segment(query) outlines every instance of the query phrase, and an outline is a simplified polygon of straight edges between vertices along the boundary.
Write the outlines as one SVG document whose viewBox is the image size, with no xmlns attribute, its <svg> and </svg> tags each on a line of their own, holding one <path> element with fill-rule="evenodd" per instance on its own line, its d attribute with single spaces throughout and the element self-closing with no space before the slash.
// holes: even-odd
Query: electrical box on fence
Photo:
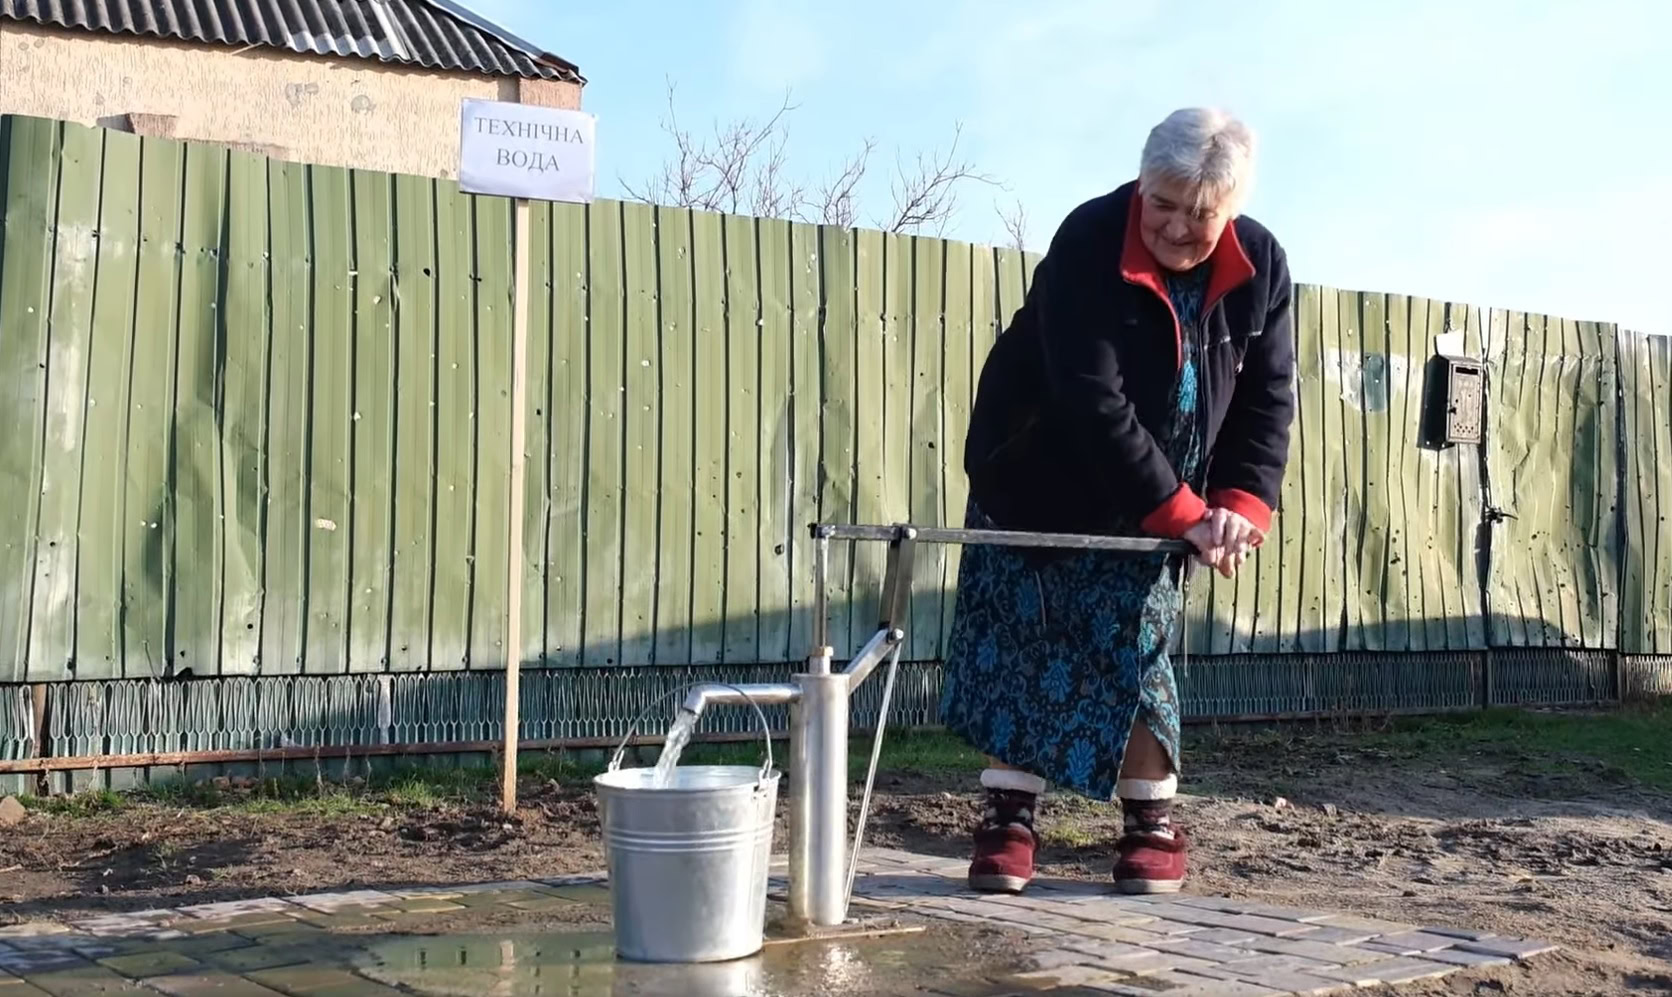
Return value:
<svg viewBox="0 0 1672 997">
<path fill-rule="evenodd" d="M 1443 449 L 1456 444 L 1478 444 L 1482 441 L 1484 416 L 1485 370 L 1483 362 L 1469 358 L 1437 354 L 1428 361 L 1421 433 L 1423 447 Z"/>
</svg>

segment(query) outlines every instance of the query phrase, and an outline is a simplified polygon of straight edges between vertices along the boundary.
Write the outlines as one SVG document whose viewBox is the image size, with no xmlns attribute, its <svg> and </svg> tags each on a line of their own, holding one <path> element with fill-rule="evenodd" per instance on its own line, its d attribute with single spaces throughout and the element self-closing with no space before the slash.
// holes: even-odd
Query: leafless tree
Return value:
<svg viewBox="0 0 1672 997">
<path fill-rule="evenodd" d="M 835 175 L 816 189 L 812 215 L 819 222 L 846 228 L 855 226 L 858 218 L 856 188 L 865 176 L 876 142 L 866 137 L 860 150 L 847 160 Z"/>
<path fill-rule="evenodd" d="M 962 125 L 956 125 L 952 140 L 945 153 L 917 154 L 911 167 L 897 159 L 896 176 L 891 186 L 895 208 L 889 217 L 877 219 L 878 227 L 890 232 L 914 232 L 933 225 L 940 235 L 957 208 L 957 198 L 960 187 L 968 183 L 1002 186 L 996 178 L 976 170 L 972 163 L 959 157 L 958 146 L 961 139 Z"/>
<path fill-rule="evenodd" d="M 1028 222 L 1025 207 L 1018 198 L 1009 210 L 995 206 L 1007 235 L 1009 245 L 1018 251 L 1025 252 L 1027 248 Z"/>
<path fill-rule="evenodd" d="M 636 186 L 623 180 L 622 184 L 629 197 L 640 201 L 724 212 L 746 211 L 760 215 L 780 215 L 797 211 L 805 198 L 803 189 L 789 180 L 785 172 L 786 116 L 795 109 L 788 94 L 774 113 L 763 121 L 745 118 L 714 126 L 711 137 L 700 138 L 678 121 L 675 85 L 670 81 L 667 88 L 668 109 L 660 127 L 674 141 L 674 153 L 657 175 Z"/>
<path fill-rule="evenodd" d="M 788 93 L 773 113 L 764 119 L 742 118 L 713 125 L 711 135 L 701 136 L 682 124 L 678 116 L 675 87 L 670 80 L 667 92 L 668 108 L 661 128 L 673 142 L 673 152 L 658 174 L 639 184 L 621 180 L 628 197 L 644 202 L 732 213 L 740 212 L 850 227 L 861 217 L 860 193 L 878 145 L 870 137 L 825 180 L 811 185 L 798 181 L 788 168 L 786 150 L 789 136 L 788 117 L 796 108 Z M 959 192 L 970 184 L 1002 186 L 996 178 L 982 172 L 960 155 L 961 125 L 944 152 L 917 153 L 909 163 L 898 154 L 892 188 L 893 208 L 875 221 L 879 228 L 896 233 L 931 231 L 941 234 L 957 209 Z"/>
</svg>

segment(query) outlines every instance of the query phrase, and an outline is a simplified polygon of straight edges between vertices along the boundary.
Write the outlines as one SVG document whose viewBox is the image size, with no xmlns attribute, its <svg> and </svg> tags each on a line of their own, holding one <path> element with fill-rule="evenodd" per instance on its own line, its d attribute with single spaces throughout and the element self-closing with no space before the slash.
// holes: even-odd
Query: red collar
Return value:
<svg viewBox="0 0 1672 997">
<path fill-rule="evenodd" d="M 1128 282 L 1149 288 L 1165 302 L 1171 312 L 1172 306 L 1165 282 L 1165 272 L 1142 241 L 1140 225 L 1143 205 L 1141 190 L 1135 187 L 1131 196 L 1120 264 L 1122 277 Z M 1202 309 L 1203 315 L 1223 297 L 1255 276 L 1255 269 L 1237 238 L 1234 219 L 1225 228 L 1207 262 L 1211 269 Z M 1177 316 L 1174 312 L 1175 339 L 1180 338 Z M 1178 364 L 1182 366 L 1182 344 L 1178 343 Z"/>
</svg>

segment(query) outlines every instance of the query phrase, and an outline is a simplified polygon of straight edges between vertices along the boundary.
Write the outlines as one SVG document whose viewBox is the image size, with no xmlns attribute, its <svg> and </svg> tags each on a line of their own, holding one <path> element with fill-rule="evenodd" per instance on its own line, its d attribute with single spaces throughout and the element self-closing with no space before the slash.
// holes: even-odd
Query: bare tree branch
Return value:
<svg viewBox="0 0 1672 997">
<path fill-rule="evenodd" d="M 658 173 L 641 183 L 620 182 L 627 196 L 637 201 L 712 211 L 795 219 L 845 227 L 855 226 L 860 213 L 860 190 L 865 184 L 876 142 L 870 138 L 826 180 L 809 186 L 795 178 L 788 161 L 788 117 L 796 108 L 788 91 L 778 108 L 764 120 L 742 118 L 724 123 L 716 121 L 709 136 L 698 136 L 678 119 L 675 84 L 667 84 L 667 111 L 660 128 L 672 140 L 673 151 Z M 946 153 L 916 154 L 910 166 L 897 151 L 892 213 L 876 223 L 889 232 L 943 231 L 956 211 L 959 192 L 968 182 L 1003 186 L 958 155 L 962 127 L 957 125 Z"/>
<path fill-rule="evenodd" d="M 877 224 L 887 232 L 917 232 L 931 223 L 942 231 L 956 210 L 959 187 L 968 182 L 1001 186 L 996 178 L 976 170 L 973 164 L 958 157 L 958 145 L 961 140 L 962 124 L 954 126 L 953 138 L 945 154 L 916 155 L 913 168 L 908 171 L 904 163 L 897 159 L 897 177 L 892 186 L 894 209 L 892 217 Z"/>
<path fill-rule="evenodd" d="M 648 203 L 658 203 L 679 206 L 693 205 L 696 180 L 696 169 L 693 147 L 688 133 L 679 126 L 675 99 L 676 87 L 671 79 L 666 82 L 668 110 L 660 125 L 663 132 L 674 140 L 676 155 L 664 164 L 660 173 L 636 187 L 623 178 L 619 181 L 630 199 Z"/>
<path fill-rule="evenodd" d="M 1028 221 L 1025 208 L 1018 198 L 1011 209 L 1007 210 L 995 205 L 1007 235 L 1010 246 L 1020 252 L 1025 252 L 1027 247 Z"/>
<path fill-rule="evenodd" d="M 803 198 L 802 188 L 785 180 L 786 116 L 794 109 L 789 93 L 773 114 L 763 122 L 745 118 L 713 125 L 711 137 L 701 138 L 680 123 L 677 111 L 676 88 L 671 80 L 667 86 L 667 112 L 660 126 L 672 141 L 675 151 L 656 176 L 636 185 L 622 178 L 621 184 L 628 197 L 638 201 L 714 211 L 736 212 L 747 208 L 758 214 L 781 214 L 798 212 Z"/>
<path fill-rule="evenodd" d="M 875 139 L 866 138 L 858 152 L 846 162 L 833 178 L 816 189 L 814 204 L 818 222 L 848 228 L 852 227 L 857 223 L 858 211 L 855 190 L 866 175 L 870 157 L 875 149 Z"/>
</svg>

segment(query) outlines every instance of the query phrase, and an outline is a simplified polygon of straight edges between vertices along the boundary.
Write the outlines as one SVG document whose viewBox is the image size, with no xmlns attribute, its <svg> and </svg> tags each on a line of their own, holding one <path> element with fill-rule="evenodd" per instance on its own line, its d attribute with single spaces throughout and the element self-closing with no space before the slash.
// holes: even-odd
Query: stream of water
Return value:
<svg viewBox="0 0 1672 997">
<path fill-rule="evenodd" d="M 699 715 L 681 707 L 678 715 L 667 731 L 662 749 L 655 767 L 650 786 L 654 788 L 666 788 L 672 785 L 675 769 L 683 751 L 691 739 L 699 719 Z"/>
</svg>

